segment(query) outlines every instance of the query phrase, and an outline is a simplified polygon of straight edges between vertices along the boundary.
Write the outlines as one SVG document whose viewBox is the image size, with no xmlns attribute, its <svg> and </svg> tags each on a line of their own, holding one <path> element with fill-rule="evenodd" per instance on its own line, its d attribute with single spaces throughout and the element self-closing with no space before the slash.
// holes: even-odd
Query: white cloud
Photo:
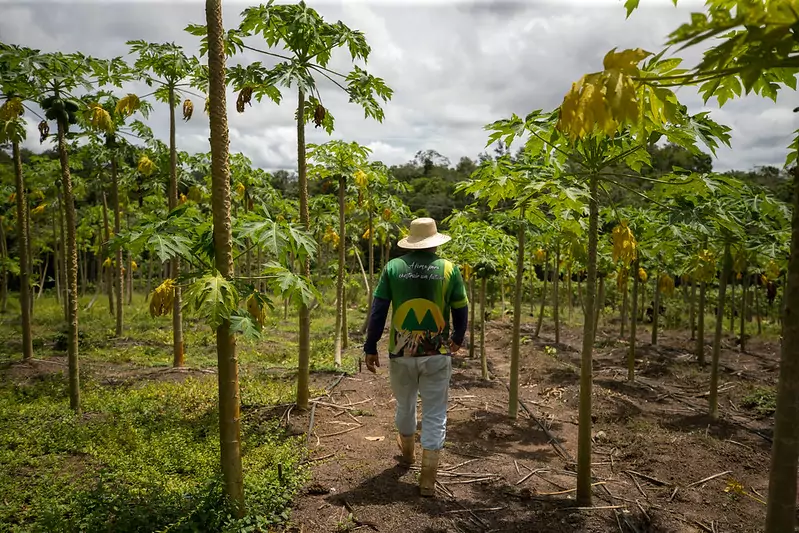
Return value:
<svg viewBox="0 0 799 533">
<path fill-rule="evenodd" d="M 339 20 L 365 33 L 373 51 L 365 68 L 394 88 L 394 97 L 386 106 L 384 123 L 365 119 L 362 111 L 328 80 L 319 80 L 324 103 L 337 120 L 333 138 L 356 141 L 374 149 L 373 157 L 389 164 L 403 164 L 419 150 L 435 149 L 454 162 L 464 156 L 475 158 L 486 148 L 485 124 L 514 113 L 523 115 L 534 109 L 549 109 L 559 104 L 570 85 L 584 73 L 601 69 L 602 58 L 610 48 L 640 47 L 657 52 L 665 42 L 667 34 L 689 18 L 689 12 L 704 5 L 700 0 L 681 1 L 678 10 L 667 0 L 642 0 L 642 8 L 626 20 L 622 0 L 532 0 L 525 2 L 449 0 L 368 0 L 317 0 L 309 3 L 330 21 Z M 174 41 L 196 54 L 198 40 L 183 31 L 187 24 L 204 22 L 203 4 L 195 1 L 59 2 L 1 2 L 0 40 L 51 51 L 79 51 L 103 57 L 127 54 L 126 40 Z M 796 93 L 784 91 L 777 104 L 755 96 L 728 103 L 721 111 L 712 101 L 706 107 L 693 90 L 682 89 L 679 97 L 693 111 L 710 110 L 714 119 L 733 127 L 733 149 L 720 149 L 715 167 L 747 169 L 759 165 L 781 165 L 798 122 L 791 109 L 799 104 Z M 292 117 L 297 93 L 285 90 L 283 103 L 255 102 L 241 114 L 235 112 L 235 94 L 227 95 L 232 151 L 241 151 L 264 169 L 295 167 L 296 135 Z M 186 151 L 207 151 L 208 126 L 201 102 L 195 101 L 195 118 L 177 126 L 177 146 Z M 162 103 L 154 103 L 155 109 L 148 122 L 160 139 L 167 140 L 169 114 Z M 224 1 L 225 27 L 234 27 L 247 4 Z M 329 67 L 344 72 L 350 67 L 348 52 L 335 53 Z M 331 138 L 312 126 L 307 131 L 308 142 L 319 143 Z M 259 58 L 250 52 L 229 59 L 229 63 L 248 63 Z M 35 123 L 29 125 L 28 147 L 39 148 Z M 701 51 L 686 52 L 686 64 L 693 65 Z"/>
</svg>

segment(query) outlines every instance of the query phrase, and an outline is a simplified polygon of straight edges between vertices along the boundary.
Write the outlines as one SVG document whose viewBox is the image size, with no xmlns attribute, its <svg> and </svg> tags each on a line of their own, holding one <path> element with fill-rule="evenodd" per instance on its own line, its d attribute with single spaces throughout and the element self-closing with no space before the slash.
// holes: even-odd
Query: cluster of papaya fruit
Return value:
<svg viewBox="0 0 799 533">
<path fill-rule="evenodd" d="M 39 104 L 45 112 L 45 117 L 49 120 L 53 120 L 72 125 L 77 123 L 77 113 L 79 106 L 74 100 L 68 99 L 63 99 L 55 95 L 51 95 L 43 99 Z"/>
</svg>

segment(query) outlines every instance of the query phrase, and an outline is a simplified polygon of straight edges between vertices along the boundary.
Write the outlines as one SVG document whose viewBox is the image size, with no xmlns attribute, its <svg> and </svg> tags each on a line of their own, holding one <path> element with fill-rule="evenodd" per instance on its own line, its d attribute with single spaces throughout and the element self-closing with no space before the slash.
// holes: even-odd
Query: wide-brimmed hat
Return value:
<svg viewBox="0 0 799 533">
<path fill-rule="evenodd" d="M 409 235 L 398 242 L 397 247 L 405 249 L 425 249 L 437 247 L 451 240 L 450 236 L 438 232 L 435 220 L 431 218 L 417 218 L 412 221 L 410 225 Z"/>
</svg>

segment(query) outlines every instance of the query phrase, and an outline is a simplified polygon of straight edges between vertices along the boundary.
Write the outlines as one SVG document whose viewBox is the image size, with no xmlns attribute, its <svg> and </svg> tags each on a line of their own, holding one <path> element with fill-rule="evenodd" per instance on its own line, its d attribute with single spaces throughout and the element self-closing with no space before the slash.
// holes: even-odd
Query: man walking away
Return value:
<svg viewBox="0 0 799 533">
<path fill-rule="evenodd" d="M 414 440 L 417 424 L 416 417 L 417 395 L 421 395 L 422 407 L 421 443 L 423 448 L 420 482 L 421 496 L 434 496 L 440 451 L 445 446 L 448 392 L 452 369 L 451 355 L 459 351 L 467 328 L 468 300 L 461 273 L 455 264 L 436 255 L 437 247 L 449 241 L 449 236 L 438 233 L 435 221 L 428 217 L 411 221 L 409 236 L 397 244 L 410 252 L 386 264 L 375 292 L 364 350 L 367 369 L 374 373 L 380 365 L 376 346 L 383 332 L 390 305 L 392 309 L 389 344 L 391 388 L 397 402 L 395 420 L 399 434 L 397 438 L 402 454 L 403 463 L 409 465 L 414 463 Z M 449 319 L 451 312 L 453 328 L 451 338 Z"/>
</svg>

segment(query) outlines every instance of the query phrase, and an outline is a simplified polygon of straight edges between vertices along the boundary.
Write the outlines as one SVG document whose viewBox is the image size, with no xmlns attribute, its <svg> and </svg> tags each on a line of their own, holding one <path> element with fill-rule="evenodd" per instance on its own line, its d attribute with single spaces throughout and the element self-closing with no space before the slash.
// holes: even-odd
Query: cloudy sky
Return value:
<svg viewBox="0 0 799 533">
<path fill-rule="evenodd" d="M 366 70 L 384 79 L 394 91 L 394 98 L 385 106 L 386 120 L 381 124 L 363 118 L 363 112 L 330 83 L 320 83 L 325 103 L 337 120 L 333 138 L 354 140 L 373 149 L 373 157 L 391 165 L 406 162 L 419 150 L 435 149 L 455 163 L 462 155 L 474 158 L 484 149 L 487 137 L 482 126 L 499 118 L 557 106 L 572 83 L 585 73 L 601 69 L 602 56 L 612 48 L 640 47 L 659 52 L 668 34 L 702 6 L 695 1 L 682 0 L 678 9 L 668 0 L 641 0 L 643 8 L 626 21 L 622 0 L 529 0 L 525 2 L 488 1 L 402 0 L 312 0 L 308 3 L 330 21 L 338 20 L 365 33 L 372 48 Z M 111 1 L 67 2 L 0 0 L 0 41 L 34 47 L 46 51 L 79 51 L 100 57 L 127 56 L 126 40 L 173 41 L 196 53 L 199 41 L 182 30 L 189 23 L 204 23 L 204 4 L 200 2 Z M 799 126 L 792 109 L 799 105 L 797 94 L 784 91 L 777 104 L 754 96 L 729 103 L 720 111 L 712 100 L 707 106 L 716 120 L 733 127 L 733 148 L 720 151 L 715 169 L 747 169 L 762 165 L 782 165 L 794 130 Z M 296 168 L 296 144 L 291 93 L 281 106 L 265 101 L 237 114 L 234 97 L 228 97 L 231 150 L 244 153 L 263 169 Z M 201 101 L 196 101 L 198 111 L 189 123 L 179 122 L 177 140 L 180 150 L 207 151 L 208 128 Z M 149 123 L 159 137 L 166 139 L 169 118 L 163 105 L 157 104 Z M 250 4 L 223 0 L 225 27 L 238 26 L 241 11 Z M 701 99 L 689 89 L 680 89 L 679 97 L 694 113 L 704 109 Z M 332 68 L 345 72 L 349 65 L 346 51 L 333 56 Z M 308 142 L 323 142 L 330 137 L 310 126 Z M 248 63 L 259 58 L 250 54 L 229 58 L 229 63 Z M 38 150 L 38 138 L 32 126 L 28 147 Z M 697 53 L 683 56 L 693 66 Z"/>
</svg>

